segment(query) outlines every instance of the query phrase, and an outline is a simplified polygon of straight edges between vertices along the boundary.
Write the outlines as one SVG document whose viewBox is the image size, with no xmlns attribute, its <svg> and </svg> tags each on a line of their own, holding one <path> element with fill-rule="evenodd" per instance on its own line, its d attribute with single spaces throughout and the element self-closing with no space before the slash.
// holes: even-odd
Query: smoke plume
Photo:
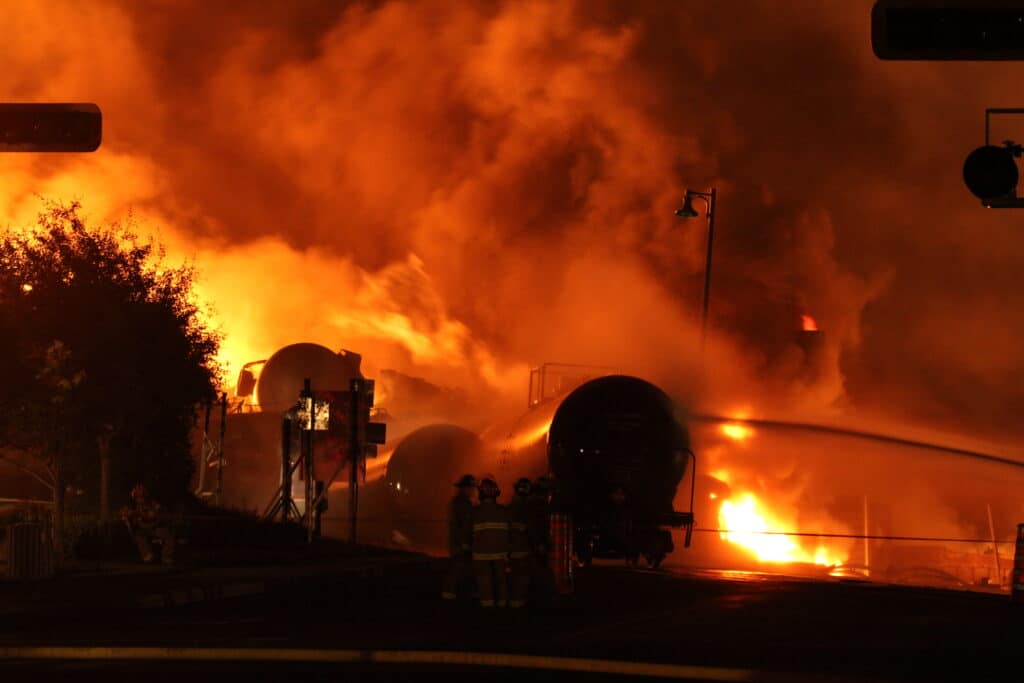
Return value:
<svg viewBox="0 0 1024 683">
<path fill-rule="evenodd" d="M 5 101 L 95 101 L 104 109 L 104 146 L 94 155 L 7 155 L 0 172 L 0 217 L 11 226 L 31 221 L 42 197 L 79 198 L 96 221 L 121 220 L 129 210 L 167 242 L 172 256 L 194 258 L 204 274 L 202 289 L 227 337 L 225 356 L 234 369 L 287 343 L 306 339 L 362 352 L 371 371 L 391 367 L 443 384 L 523 401 L 526 366 L 549 360 L 608 364 L 652 376 L 684 399 L 728 409 L 862 412 L 998 439 L 1017 437 L 1024 382 L 1017 341 L 1024 331 L 1019 272 L 1024 250 L 1014 213 L 982 210 L 959 182 L 962 158 L 980 142 L 983 107 L 1005 104 L 1024 67 L 1012 64 L 882 63 L 870 53 L 869 2 L 797 3 L 746 2 L 730 11 L 708 4 L 667 2 L 391 2 L 169 3 L 20 3 L 6 7 L 0 90 Z M 706 224 L 674 217 L 685 188 L 719 190 L 707 362 L 699 356 L 699 312 Z M 803 353 L 794 341 L 802 313 L 812 315 L 826 334 L 827 371 L 812 381 L 794 379 Z M 1008 119 L 995 132 L 1020 136 L 1019 125 Z"/>
</svg>

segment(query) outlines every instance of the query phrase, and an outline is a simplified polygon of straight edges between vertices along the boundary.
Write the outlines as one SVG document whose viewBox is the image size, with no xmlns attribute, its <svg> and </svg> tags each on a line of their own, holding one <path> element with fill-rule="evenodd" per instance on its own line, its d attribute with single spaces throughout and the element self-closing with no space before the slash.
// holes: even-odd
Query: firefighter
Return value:
<svg viewBox="0 0 1024 683">
<path fill-rule="evenodd" d="M 521 478 L 515 482 L 515 494 L 507 509 L 509 524 L 509 608 L 521 608 L 526 600 L 529 582 L 531 549 L 537 544 L 532 537 L 533 527 L 530 523 L 530 513 L 529 504 L 532 485 L 528 478 Z"/>
<path fill-rule="evenodd" d="M 509 526 L 506 508 L 497 502 L 500 490 L 493 476 L 487 476 L 481 479 L 478 488 L 479 504 L 473 509 L 472 552 L 473 564 L 478 586 L 480 605 L 485 608 L 492 607 L 505 607 L 507 603 L 507 588 L 505 574 L 509 549 Z"/>
<path fill-rule="evenodd" d="M 550 565 L 551 542 L 550 527 L 552 483 L 548 477 L 539 477 L 532 487 L 529 502 L 529 514 L 530 536 L 532 544 L 531 564 L 532 582 L 548 599 L 555 594 L 554 576 Z"/>
<path fill-rule="evenodd" d="M 163 510 L 159 503 L 152 499 L 144 485 L 137 482 L 130 494 L 130 505 L 121 509 L 121 517 L 126 524 L 136 544 L 143 562 L 148 564 L 154 562 L 153 541 L 159 539 L 162 544 L 161 562 L 165 564 L 174 564 L 175 537 L 172 528 L 163 517 Z"/>
<path fill-rule="evenodd" d="M 454 601 L 457 597 L 459 584 L 472 575 L 471 552 L 473 505 L 473 494 L 478 484 L 474 476 L 466 474 L 453 484 L 458 490 L 449 505 L 448 516 L 450 564 L 443 586 L 442 599 Z"/>
</svg>

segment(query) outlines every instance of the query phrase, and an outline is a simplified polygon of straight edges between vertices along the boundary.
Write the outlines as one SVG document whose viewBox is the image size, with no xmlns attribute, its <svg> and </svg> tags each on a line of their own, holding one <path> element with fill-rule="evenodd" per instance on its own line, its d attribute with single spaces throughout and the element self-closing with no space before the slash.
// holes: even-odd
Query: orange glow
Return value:
<svg viewBox="0 0 1024 683">
<path fill-rule="evenodd" d="M 512 444 L 515 447 L 525 447 L 530 445 L 547 433 L 550 428 L 551 420 L 548 420 L 536 426 L 528 432 L 515 435 Z"/>
<path fill-rule="evenodd" d="M 742 547 L 753 554 L 760 562 L 781 563 L 812 563 L 817 565 L 833 567 L 842 564 L 843 560 L 821 545 L 812 552 L 801 545 L 801 538 L 780 533 L 794 528 L 795 524 L 781 519 L 770 511 L 754 494 L 748 492 L 723 501 L 719 511 L 719 525 L 722 530 L 721 538 Z"/>
<path fill-rule="evenodd" d="M 729 438 L 735 441 L 744 441 L 752 436 L 753 430 L 745 425 L 734 423 L 728 423 L 721 426 L 722 433 Z"/>
<path fill-rule="evenodd" d="M 26 283 L 21 286 L 22 291 L 27 293 L 32 291 L 33 287 L 30 283 Z"/>
<path fill-rule="evenodd" d="M 387 452 L 380 455 L 376 458 L 366 459 L 366 466 L 365 483 L 372 483 L 382 478 L 386 474 L 387 464 L 392 452 Z M 347 476 L 340 476 L 331 484 L 328 490 L 333 491 L 347 490 L 348 486 L 348 481 Z"/>
<path fill-rule="evenodd" d="M 486 387 L 489 392 L 518 386 L 517 382 L 526 372 L 525 366 L 501 362 L 464 322 L 450 314 L 433 278 L 419 258 L 411 254 L 371 272 L 346 259 L 314 251 L 300 252 L 278 241 L 267 240 L 254 245 L 221 249 L 214 245 L 203 245 L 193 258 L 203 274 L 195 289 L 200 300 L 213 302 L 214 306 L 206 321 L 225 332 L 219 356 L 228 389 L 232 389 L 240 368 L 247 362 L 268 358 L 280 347 L 298 341 L 316 342 L 335 350 L 344 347 L 364 354 L 364 373 L 371 376 L 385 368 L 399 369 L 442 384 Z M 188 252 L 173 230 L 162 233 L 168 240 L 170 257 L 188 257 Z M 273 277 L 263 279 L 246 278 L 256 263 Z M 245 296 L 238 296 L 238 281 L 246 280 Z M 382 392 L 377 404 L 384 404 L 389 398 Z M 277 278 L 288 280 L 287 288 Z"/>
<path fill-rule="evenodd" d="M 719 469 L 711 472 L 710 476 L 726 484 L 731 484 L 731 475 L 728 471 L 723 469 Z"/>
<path fill-rule="evenodd" d="M 801 317 L 802 321 L 802 331 L 818 331 L 818 327 L 816 322 L 814 318 L 804 313 Z"/>
</svg>

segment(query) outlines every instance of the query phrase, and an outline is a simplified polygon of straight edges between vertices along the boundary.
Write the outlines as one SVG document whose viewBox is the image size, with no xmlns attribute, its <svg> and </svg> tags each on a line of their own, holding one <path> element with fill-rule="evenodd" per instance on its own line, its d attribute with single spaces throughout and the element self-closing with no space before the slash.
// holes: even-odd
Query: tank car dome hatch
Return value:
<svg viewBox="0 0 1024 683">
<path fill-rule="evenodd" d="M 396 448 L 388 462 L 385 477 L 386 485 L 393 491 L 396 501 L 404 508 L 436 513 L 442 511 L 454 492 L 453 484 L 463 475 L 475 473 L 481 463 L 482 442 L 473 432 L 453 424 L 434 424 L 417 429 L 406 436 Z"/>
<path fill-rule="evenodd" d="M 256 397 L 262 411 L 283 411 L 295 404 L 302 389 L 305 377 L 311 379 L 313 389 L 347 389 L 352 379 L 363 377 L 360 368 L 361 357 L 357 354 L 347 351 L 336 353 L 321 345 L 312 343 L 298 343 L 281 348 L 269 358 L 260 373 L 256 389 Z"/>
</svg>

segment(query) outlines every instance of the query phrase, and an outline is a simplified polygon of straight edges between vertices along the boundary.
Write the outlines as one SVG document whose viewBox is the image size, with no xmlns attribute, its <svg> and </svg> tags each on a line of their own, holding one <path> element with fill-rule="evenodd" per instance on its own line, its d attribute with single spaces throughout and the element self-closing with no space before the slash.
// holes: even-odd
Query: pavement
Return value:
<svg viewBox="0 0 1024 683">
<path fill-rule="evenodd" d="M 1024 612 L 1006 596 L 846 581 L 807 579 L 775 574 L 678 568 L 654 572 L 601 564 L 578 574 L 575 594 L 558 607 L 485 611 L 468 604 L 444 604 L 437 600 L 444 563 L 422 557 L 380 562 L 366 558 L 313 568 L 254 568 L 241 572 L 227 568 L 160 577 L 163 587 L 178 579 L 189 585 L 262 583 L 262 592 L 143 606 L 137 597 L 168 591 L 134 591 L 157 579 L 125 579 L 124 592 L 136 597 L 114 605 L 89 597 L 95 607 L 83 610 L 80 601 L 46 614 L 22 613 L 0 620 L 0 671 L 31 677 L 86 673 L 121 679 L 145 671 L 163 673 L 161 680 L 213 677 L 227 667 L 254 680 L 274 680 L 291 666 L 309 672 L 312 680 L 328 680 L 356 672 L 363 678 L 392 675 L 404 679 L 439 670 L 452 677 L 541 669 L 567 679 L 673 677 L 689 680 L 800 681 L 856 681 L 1017 680 L 1019 676 L 999 677 L 1012 664 L 1024 632 Z"/>
<path fill-rule="evenodd" d="M 10 619 L 20 615 L 40 616 L 65 614 L 70 607 L 86 610 L 173 608 L 179 606 L 250 596 L 264 595 L 271 591 L 287 590 L 298 584 L 329 586 L 340 582 L 351 583 L 384 576 L 397 568 L 416 567 L 422 570 L 431 565 L 432 559 L 420 554 L 364 549 L 355 557 L 333 558 L 329 557 L 305 563 L 272 564 L 187 568 L 137 562 L 96 562 L 51 578 L 32 581 L 0 581 L 0 618 Z"/>
</svg>

